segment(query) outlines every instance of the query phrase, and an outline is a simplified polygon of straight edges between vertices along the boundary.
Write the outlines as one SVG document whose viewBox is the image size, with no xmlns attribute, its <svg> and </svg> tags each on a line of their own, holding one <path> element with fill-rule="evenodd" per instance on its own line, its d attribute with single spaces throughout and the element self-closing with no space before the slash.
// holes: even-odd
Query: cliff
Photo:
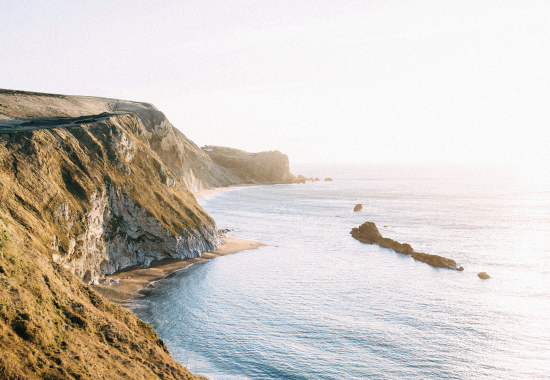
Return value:
<svg viewBox="0 0 550 380">
<path fill-rule="evenodd" d="M 207 145 L 202 148 L 205 153 L 221 168 L 224 168 L 235 182 L 246 183 L 294 183 L 298 182 L 295 176 L 290 172 L 288 156 L 278 151 L 251 153 L 232 148 Z"/>
<path fill-rule="evenodd" d="M 136 264 L 147 266 L 151 261 L 168 257 L 179 258 L 195 257 L 218 246 L 220 241 L 214 221 L 199 206 L 190 191 L 234 183 L 199 148 L 171 125 L 162 113 L 149 104 L 108 99 L 28 93 L 1 90 L 0 98 L 0 218 L 9 228 L 9 232 L 19 241 L 51 258 L 87 283 L 95 283 L 99 277 Z"/>
<path fill-rule="evenodd" d="M 0 90 L 0 378 L 15 379 L 40 378 L 60 379 L 101 378 L 139 378 L 192 379 L 197 378 L 173 360 L 163 343 L 149 326 L 127 311 L 105 300 L 90 287 L 99 277 L 135 264 L 146 266 L 156 259 L 196 257 L 219 246 L 220 238 L 214 222 L 197 203 L 192 191 L 234 184 L 236 180 L 221 169 L 198 147 L 170 124 L 166 117 L 151 104 L 109 99 Z"/>
<path fill-rule="evenodd" d="M 102 379 L 200 379 L 174 360 L 153 329 L 129 311 L 106 300 L 70 272 L 52 261 L 46 256 L 27 246 L 30 242 L 19 243 L 7 231 L 7 226 L 0 220 L 0 379 L 83 379 L 87 378 Z"/>
<path fill-rule="evenodd" d="M 295 179 L 288 169 L 288 158 L 279 152 L 248 153 L 227 148 L 212 149 L 207 154 L 171 125 L 167 118 L 151 104 L 113 99 L 0 90 L 0 379 L 72 379 L 93 378 L 199 379 L 173 360 L 153 329 L 130 312 L 107 301 L 91 287 L 101 277 L 132 265 L 148 266 L 153 260 L 196 257 L 221 245 L 220 236 L 214 222 L 198 204 L 192 192 L 245 182 L 290 183 Z"/>
<path fill-rule="evenodd" d="M 70 96 L 7 90 L 0 89 L 0 134 L 17 133 L 42 129 L 49 129 L 63 127 L 67 128 L 96 123 L 114 118 L 121 120 L 121 124 L 125 124 L 124 115 L 133 120 L 150 149 L 155 152 L 163 163 L 180 181 L 190 192 L 234 184 L 234 180 L 230 178 L 198 147 L 171 124 L 165 116 L 152 105 L 148 103 L 119 100 L 115 99 L 79 96 Z M 133 142 L 123 139 L 114 144 L 124 146 Z"/>
</svg>

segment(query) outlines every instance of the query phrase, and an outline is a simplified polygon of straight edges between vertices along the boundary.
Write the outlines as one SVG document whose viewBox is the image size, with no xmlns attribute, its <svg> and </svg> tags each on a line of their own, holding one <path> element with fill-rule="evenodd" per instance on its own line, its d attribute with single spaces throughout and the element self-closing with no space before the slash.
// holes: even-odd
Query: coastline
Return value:
<svg viewBox="0 0 550 380">
<path fill-rule="evenodd" d="M 112 302 L 122 306 L 128 306 L 132 304 L 132 299 L 143 296 L 139 291 L 150 286 L 156 281 L 160 280 L 173 273 L 186 268 L 197 262 L 209 260 L 222 256 L 235 253 L 246 250 L 256 249 L 266 244 L 259 242 L 231 237 L 222 237 L 222 244 L 215 250 L 208 252 L 203 252 L 200 257 L 190 258 L 182 260 L 175 258 L 167 258 L 151 262 L 150 266 L 145 268 L 136 265 L 125 268 L 111 275 L 100 278 L 98 285 L 93 285 L 94 289 L 107 299 Z M 225 187 L 221 187 L 198 191 L 191 193 L 197 198 L 223 191 L 239 190 L 246 187 L 255 186 L 259 186 L 254 184 L 241 185 Z M 114 280 L 119 279 L 121 283 L 108 285 L 103 284 L 108 277 Z"/>
<path fill-rule="evenodd" d="M 99 285 L 93 285 L 94 289 L 110 301 L 122 306 L 127 306 L 131 304 L 132 299 L 143 296 L 138 291 L 149 286 L 153 283 L 173 273 L 184 269 L 197 262 L 209 260 L 222 256 L 235 253 L 246 250 L 256 249 L 266 245 L 260 242 L 230 237 L 224 237 L 222 240 L 223 244 L 215 250 L 208 252 L 202 253 L 200 257 L 184 259 L 168 258 L 152 262 L 150 266 L 146 268 L 135 266 L 128 267 L 114 274 L 101 278 Z M 103 284 L 106 278 L 121 279 L 119 284 L 107 285 Z"/>
<path fill-rule="evenodd" d="M 248 187 L 260 186 L 262 184 L 243 184 L 239 185 L 224 187 L 220 187 L 203 190 L 201 190 L 192 193 L 195 197 L 196 199 L 201 197 L 219 192 L 226 191 L 239 190 Z"/>
</svg>

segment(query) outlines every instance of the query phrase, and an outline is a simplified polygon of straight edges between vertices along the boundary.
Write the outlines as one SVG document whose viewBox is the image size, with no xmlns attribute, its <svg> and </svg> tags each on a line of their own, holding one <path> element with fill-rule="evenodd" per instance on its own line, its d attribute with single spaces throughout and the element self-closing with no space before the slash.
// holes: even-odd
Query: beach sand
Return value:
<svg viewBox="0 0 550 380">
<path fill-rule="evenodd" d="M 184 269 L 194 263 L 207 260 L 213 259 L 217 257 L 239 252 L 244 250 L 255 249 L 265 245 L 258 242 L 230 237 L 224 237 L 222 240 L 223 244 L 215 250 L 210 252 L 202 253 L 200 257 L 182 260 L 173 258 L 169 258 L 152 262 L 150 266 L 146 268 L 135 266 L 126 268 L 112 275 L 100 279 L 100 284 L 92 287 L 110 301 L 123 306 L 126 306 L 132 303 L 131 299 L 142 296 L 138 291 L 143 288 L 149 286 L 153 282 L 161 279 L 174 272 Z M 120 284 L 106 285 L 103 284 L 106 278 L 116 279 L 120 279 Z"/>
<path fill-rule="evenodd" d="M 143 268 L 137 265 L 126 268 L 114 274 L 100 278 L 100 284 L 92 287 L 110 301 L 125 306 L 131 304 L 133 298 L 142 296 L 138 291 L 143 288 L 150 286 L 152 282 L 162 279 L 172 273 L 185 268 L 197 262 L 213 259 L 217 257 L 235 253 L 245 250 L 256 249 L 265 244 L 259 242 L 230 237 L 225 237 L 221 239 L 223 244 L 214 251 L 202 253 L 200 257 L 181 260 L 174 258 L 168 258 L 151 262 L 149 267 Z M 197 198 L 222 191 L 229 191 L 257 185 L 238 185 L 240 186 L 222 187 L 199 191 L 192 194 Z M 120 279 L 120 284 L 104 285 L 106 278 L 110 278 L 113 280 Z"/>
<path fill-rule="evenodd" d="M 225 187 L 221 187 L 204 190 L 197 191 L 192 193 L 196 197 L 194 198 L 198 198 L 208 195 L 223 191 L 239 190 L 240 189 L 247 187 L 256 186 L 260 186 L 256 184 L 244 184 L 242 185 Z"/>
</svg>

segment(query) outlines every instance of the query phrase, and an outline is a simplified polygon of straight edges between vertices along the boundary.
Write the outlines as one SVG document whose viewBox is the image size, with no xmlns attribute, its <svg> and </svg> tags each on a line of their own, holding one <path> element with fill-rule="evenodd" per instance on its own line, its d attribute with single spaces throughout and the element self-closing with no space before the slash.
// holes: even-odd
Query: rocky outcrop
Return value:
<svg viewBox="0 0 550 380">
<path fill-rule="evenodd" d="M 278 151 L 251 153 L 236 149 L 216 146 L 204 146 L 202 149 L 218 166 L 225 169 L 230 175 L 233 181 L 241 183 L 294 183 L 298 182 L 295 176 L 290 172 L 288 156 Z"/>
<path fill-rule="evenodd" d="M 479 274 L 478 272 L 478 277 L 482 279 L 490 279 L 488 278 L 492 277 L 485 272 L 480 272 Z"/>
<path fill-rule="evenodd" d="M 309 177 L 311 178 L 306 177 L 301 174 L 299 174 L 296 178 L 296 182 L 299 183 L 305 184 L 307 182 L 314 182 L 319 181 L 319 178 L 315 178 Z"/>
<path fill-rule="evenodd" d="M 457 267 L 456 261 L 441 256 L 428 254 L 414 251 L 410 245 L 405 243 L 403 244 L 391 239 L 382 237 L 374 222 L 366 222 L 357 228 L 353 228 L 350 233 L 354 238 L 362 242 L 370 244 L 377 244 L 384 248 L 389 248 L 400 254 L 411 255 L 414 259 L 428 264 L 434 267 L 463 271 L 464 267 Z"/>
<path fill-rule="evenodd" d="M 362 210 L 362 208 L 363 208 L 361 204 L 357 204 L 354 208 L 353 210 L 354 212 Z"/>
<path fill-rule="evenodd" d="M 194 228 L 183 231 L 181 235 L 175 235 L 165 228 L 159 220 L 149 214 L 147 210 L 135 204 L 124 190 L 107 182 L 101 194 L 92 194 L 91 201 L 93 207 L 84 215 L 85 233 L 77 236 L 71 236 L 69 240 L 68 252 L 60 249 L 59 243 L 52 245 L 53 259 L 74 273 L 86 283 L 97 283 L 98 278 L 136 264 L 146 267 L 153 261 L 169 257 L 182 259 L 196 257 L 217 247 L 221 243 L 220 238 L 212 223 L 208 226 L 204 223 Z M 69 216 L 69 207 L 66 202 L 59 206 L 64 208 L 64 216 Z M 61 220 L 57 218 L 58 223 L 70 223 L 69 219 Z M 54 234 L 54 240 L 60 242 L 59 238 Z"/>
<path fill-rule="evenodd" d="M 153 260 L 169 257 L 182 258 L 199 256 L 201 252 L 216 248 L 221 243 L 214 221 L 204 212 L 190 192 L 198 189 L 234 184 L 235 180 L 226 175 L 204 152 L 173 127 L 155 107 L 149 104 L 99 98 L 78 97 L 0 90 L 0 218 L 13 229 L 14 236 L 51 258 L 87 283 L 95 283 L 99 277 L 134 264 L 146 266 Z"/>
</svg>

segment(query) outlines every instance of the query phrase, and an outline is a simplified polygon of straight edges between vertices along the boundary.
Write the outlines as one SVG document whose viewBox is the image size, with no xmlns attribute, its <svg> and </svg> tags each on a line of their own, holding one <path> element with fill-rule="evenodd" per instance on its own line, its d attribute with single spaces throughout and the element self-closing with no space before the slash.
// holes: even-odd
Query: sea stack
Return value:
<svg viewBox="0 0 550 380">
<path fill-rule="evenodd" d="M 420 252 L 415 252 L 409 244 L 405 243 L 400 243 L 391 239 L 382 237 L 374 222 L 367 222 L 357 228 L 353 228 L 350 233 L 354 238 L 362 242 L 370 244 L 378 244 L 380 247 L 393 249 L 395 252 L 406 255 L 411 255 L 415 260 L 423 262 L 435 267 L 463 271 L 464 267 L 457 267 L 456 261 L 441 256 L 428 254 Z"/>
<path fill-rule="evenodd" d="M 355 206 L 353 211 L 356 212 L 354 211 L 359 211 L 363 209 L 361 208 L 363 208 L 361 204 L 358 204 Z"/>
</svg>

